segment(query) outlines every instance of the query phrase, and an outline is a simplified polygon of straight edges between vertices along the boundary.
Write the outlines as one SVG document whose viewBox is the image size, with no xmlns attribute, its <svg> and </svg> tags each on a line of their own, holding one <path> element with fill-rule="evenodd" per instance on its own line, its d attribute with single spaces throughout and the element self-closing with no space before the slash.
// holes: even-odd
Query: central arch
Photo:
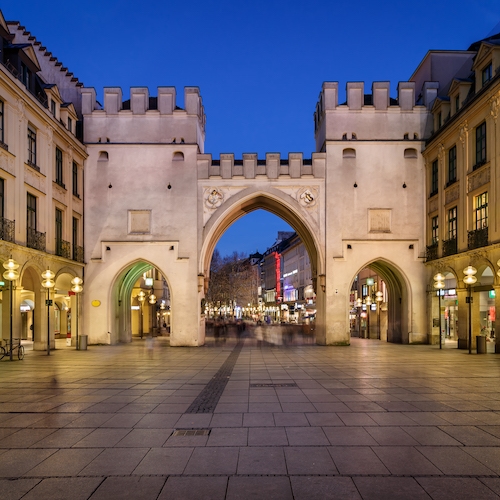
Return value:
<svg viewBox="0 0 500 500">
<path fill-rule="evenodd" d="M 311 272 L 314 290 L 319 298 L 317 302 L 317 337 L 321 340 L 324 335 L 325 301 L 321 294 L 317 292 L 318 279 L 324 272 L 325 267 L 324 258 L 324 244 L 320 241 L 323 233 L 306 210 L 295 200 L 279 190 L 269 190 L 274 192 L 257 192 L 247 189 L 232 197 L 220 206 L 210 217 L 203 229 L 203 234 L 199 273 L 204 279 L 204 292 L 206 292 L 210 275 L 210 266 L 214 250 L 220 238 L 230 225 L 242 217 L 258 209 L 263 209 L 281 218 L 294 229 L 301 239 L 309 255 L 311 266 Z"/>
</svg>

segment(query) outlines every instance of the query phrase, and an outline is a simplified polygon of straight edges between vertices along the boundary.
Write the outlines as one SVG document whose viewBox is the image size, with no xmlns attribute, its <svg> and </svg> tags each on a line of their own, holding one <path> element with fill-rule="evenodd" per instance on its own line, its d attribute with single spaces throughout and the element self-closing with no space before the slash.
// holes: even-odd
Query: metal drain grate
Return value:
<svg viewBox="0 0 500 500">
<path fill-rule="evenodd" d="M 250 384 L 250 388 L 271 388 L 290 387 L 297 387 L 297 383 L 263 383 L 261 384 Z"/>
<path fill-rule="evenodd" d="M 210 434 L 210 429 L 176 429 L 172 434 L 172 436 L 183 436 L 181 437 L 190 436 L 206 436 Z"/>
</svg>

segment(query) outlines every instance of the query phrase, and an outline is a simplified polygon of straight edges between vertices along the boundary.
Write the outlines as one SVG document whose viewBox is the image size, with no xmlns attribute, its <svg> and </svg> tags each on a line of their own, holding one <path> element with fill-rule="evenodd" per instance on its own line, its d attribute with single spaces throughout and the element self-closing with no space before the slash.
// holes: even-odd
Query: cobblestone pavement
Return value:
<svg viewBox="0 0 500 500">
<path fill-rule="evenodd" d="M 257 346 L 251 339 L 244 339 L 241 349 L 229 341 L 223 345 L 198 348 L 171 348 L 159 339 L 152 354 L 141 341 L 119 346 L 90 346 L 87 351 L 57 350 L 49 357 L 41 352 L 28 352 L 23 361 L 0 361 L 0 498 L 6 499 L 107 499 L 310 499 L 435 499 L 472 500 L 500 498 L 500 355 L 471 355 L 463 351 L 425 346 L 391 345 L 372 340 L 353 339 L 351 347 L 292 346 L 286 347 Z M 191 406 L 217 374 L 226 378 L 221 396 L 209 412 L 196 412 Z"/>
</svg>

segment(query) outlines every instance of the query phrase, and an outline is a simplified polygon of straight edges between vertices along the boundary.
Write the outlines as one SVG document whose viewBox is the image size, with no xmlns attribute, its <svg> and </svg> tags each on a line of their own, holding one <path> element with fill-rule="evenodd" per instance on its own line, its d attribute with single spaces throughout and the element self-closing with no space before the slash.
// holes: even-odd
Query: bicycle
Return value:
<svg viewBox="0 0 500 500">
<path fill-rule="evenodd" d="M 6 356 L 10 356 L 11 352 L 14 353 L 17 348 L 17 355 L 19 360 L 23 360 L 25 352 L 24 346 L 21 345 L 21 339 L 17 338 L 18 339 L 14 339 L 12 344 L 9 343 L 5 346 L 0 346 L 0 360 Z"/>
</svg>

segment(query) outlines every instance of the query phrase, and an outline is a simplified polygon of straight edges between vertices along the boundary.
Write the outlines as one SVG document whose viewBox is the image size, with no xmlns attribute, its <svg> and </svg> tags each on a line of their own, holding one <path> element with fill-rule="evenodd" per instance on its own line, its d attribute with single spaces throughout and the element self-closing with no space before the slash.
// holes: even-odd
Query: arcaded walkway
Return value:
<svg viewBox="0 0 500 500">
<path fill-rule="evenodd" d="M 246 339 L 242 348 L 229 340 L 225 345 L 197 348 L 170 348 L 159 340 L 151 351 L 143 340 L 120 346 L 91 346 L 88 351 L 60 350 L 47 357 L 43 352 L 28 352 L 24 361 L 0 361 L 0 478 L 1 499 L 202 499 L 385 499 L 491 499 L 500 497 L 500 355 L 478 355 L 452 349 L 439 350 L 436 346 L 403 346 L 353 338 L 351 347 L 287 346 L 259 348 L 254 340 Z"/>
</svg>

